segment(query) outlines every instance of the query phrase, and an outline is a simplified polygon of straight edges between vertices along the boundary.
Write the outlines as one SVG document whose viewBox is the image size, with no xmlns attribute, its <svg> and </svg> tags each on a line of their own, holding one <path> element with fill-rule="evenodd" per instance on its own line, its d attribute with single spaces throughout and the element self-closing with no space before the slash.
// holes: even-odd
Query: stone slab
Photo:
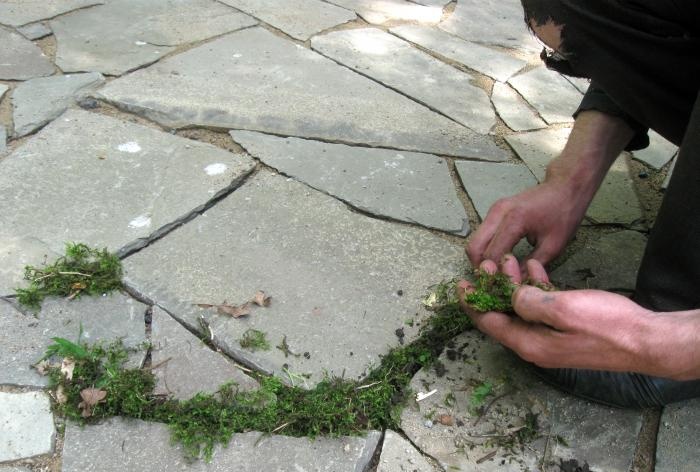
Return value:
<svg viewBox="0 0 700 472">
<path fill-rule="evenodd" d="M 530 169 L 539 182 L 543 182 L 546 174 L 546 168 L 550 161 L 560 155 L 566 144 L 571 131 L 570 128 L 549 129 L 525 133 L 513 134 L 505 136 L 506 140 L 516 153 Z"/>
<path fill-rule="evenodd" d="M 6 152 L 7 148 L 7 132 L 5 126 L 0 124 L 0 156 L 1 156 Z"/>
<path fill-rule="evenodd" d="M 381 436 L 380 432 L 370 432 L 364 437 L 318 438 L 314 439 L 277 436 L 261 437 L 262 433 L 252 432 L 234 435 L 228 447 L 217 447 L 210 463 L 201 460 L 192 462 L 186 460 L 180 447 L 171 443 L 167 426 L 162 424 L 114 418 L 100 424 L 82 427 L 71 422 L 67 425 L 63 456 L 63 472 L 120 472 L 134 470 L 147 470 L 155 472 L 163 472 L 177 470 L 220 472 L 228 471 L 255 472 L 262 470 L 316 471 L 353 472 L 366 470 Z"/>
<path fill-rule="evenodd" d="M 167 59 L 156 65 L 110 82 L 95 95 L 131 112 L 139 113 L 172 128 L 193 125 L 266 132 L 286 136 L 293 136 L 451 155 L 478 157 L 503 161 L 508 155 L 487 136 L 479 135 L 387 88 L 300 46 L 280 38 L 261 28 L 254 28 L 232 34 Z"/>
<path fill-rule="evenodd" d="M 253 25 L 257 22 L 251 17 L 213 0 L 194 0 L 174 2 L 167 0 L 114 0 L 104 5 L 78 11 L 51 21 L 50 25 L 56 37 L 57 43 L 56 63 L 64 72 L 97 71 L 110 75 L 119 75 L 142 66 L 155 62 L 181 44 L 196 42 Z"/>
<path fill-rule="evenodd" d="M 502 82 L 506 81 L 514 74 L 523 68 L 527 62 L 500 51 L 465 40 L 434 27 L 415 25 L 403 25 L 390 29 L 390 32 L 400 37 L 467 67 Z"/>
<path fill-rule="evenodd" d="M 435 24 L 440 21 L 442 14 L 442 8 L 433 6 L 425 6 L 403 0 L 383 0 L 380 2 L 373 0 L 333 0 L 329 2 L 347 9 L 354 11 L 368 23 L 380 25 L 390 21 L 412 21 L 429 24 Z"/>
<path fill-rule="evenodd" d="M 434 6 L 443 7 L 448 4 L 452 0 L 413 0 L 413 2 L 421 5 L 430 6 Z"/>
<path fill-rule="evenodd" d="M 674 170 L 677 159 L 677 156 L 673 158 L 673 159 L 667 170 L 667 174 L 661 187 L 663 190 L 667 189 Z"/>
<path fill-rule="evenodd" d="M 3 84 L 0 83 L 0 101 L 4 95 L 9 89 L 9 88 L 7 85 Z"/>
<path fill-rule="evenodd" d="M 527 72 L 511 77 L 508 81 L 540 114 L 548 124 L 573 122 L 573 113 L 577 110 L 582 98 L 582 93 L 561 75 L 544 67 L 540 66 Z"/>
<path fill-rule="evenodd" d="M 74 10 L 104 3 L 102 0 L 23 0 L 19 1 L 15 0 L 0 0 L 0 23 L 12 26 L 19 26 L 54 17 L 61 14 Z"/>
<path fill-rule="evenodd" d="M 69 110 L 0 162 L 0 193 L 13 196 L 0 201 L 0 239 L 5 236 L 38 238 L 56 252 L 62 253 L 65 241 L 76 241 L 124 253 L 142 246 L 205 208 L 212 200 L 236 187 L 255 166 L 248 156 L 231 154 L 211 145 L 182 138 L 149 128 L 80 110 Z"/>
<path fill-rule="evenodd" d="M 155 394 L 163 394 L 184 400 L 189 399 L 199 392 L 214 393 L 225 383 L 234 382 L 237 390 L 244 391 L 257 389 L 258 383 L 239 369 L 222 355 L 213 351 L 198 338 L 193 335 L 159 307 L 154 306 L 152 316 L 152 366 L 160 366 L 152 370 L 156 377 Z"/>
<path fill-rule="evenodd" d="M 363 28 L 333 32 L 312 38 L 311 45 L 314 50 L 415 100 L 471 129 L 483 134 L 487 134 L 495 124 L 495 114 L 485 91 L 471 83 L 471 76 L 452 67 L 413 47 L 408 43 L 392 35 L 375 28 Z"/>
<path fill-rule="evenodd" d="M 530 171 L 527 166 L 519 164 L 499 163 L 490 163 L 471 161 L 456 161 L 455 165 L 464 187 L 482 220 L 486 217 L 489 209 L 499 199 L 513 195 L 537 184 L 537 181 Z"/>
<path fill-rule="evenodd" d="M 402 472 L 406 471 L 437 472 L 441 470 L 433 465 L 408 441 L 399 434 L 388 429 L 384 434 L 384 439 L 378 465 L 376 471 L 379 472 Z"/>
<path fill-rule="evenodd" d="M 43 242 L 35 238 L 27 237 L 6 237 L 0 236 L 0 296 L 7 296 L 15 293 L 16 288 L 24 285 L 24 268 L 28 265 L 42 265 L 50 260 L 55 260 L 59 255 L 53 251 Z"/>
<path fill-rule="evenodd" d="M 56 433 L 48 395 L 43 392 L 30 392 L 20 393 L 0 392 L 0 462 L 18 460 L 52 452 L 54 439 Z"/>
<path fill-rule="evenodd" d="M 0 465 L 0 471 L 5 472 L 32 472 L 29 468 L 16 466 L 6 466 Z"/>
<path fill-rule="evenodd" d="M 671 160 L 678 151 L 678 147 L 664 138 L 656 132 L 652 130 L 649 130 L 648 135 L 651 142 L 647 148 L 641 150 L 633 151 L 632 154 L 634 158 L 643 162 L 655 169 L 660 169 L 670 162 Z"/>
<path fill-rule="evenodd" d="M 295 39 L 306 41 L 312 36 L 322 31 L 353 20 L 357 18 L 354 12 L 319 0 L 221 0 L 226 4 L 234 7 L 284 32 Z"/>
<path fill-rule="evenodd" d="M 116 293 L 111 295 L 100 297 L 85 297 L 73 301 L 54 299 L 49 299 L 45 301 L 40 312 L 36 316 L 26 315 L 16 310 L 6 302 L 0 301 L 0 308 L 5 316 L 0 319 L 1 330 L 0 359 L 0 384 L 9 384 L 21 386 L 46 386 L 48 379 L 38 374 L 32 366 L 43 356 L 53 337 L 61 337 L 76 342 L 82 325 L 81 341 L 91 344 L 102 342 L 106 345 L 121 338 L 125 347 L 132 349 L 140 349 L 146 340 L 145 333 L 144 317 L 146 306 L 124 295 Z M 142 352 L 132 358 L 128 365 L 139 367 L 145 353 Z"/>
<path fill-rule="evenodd" d="M 237 361 L 269 373 L 275 373 L 292 384 L 288 372 L 311 376 L 308 380 L 296 376 L 295 384 L 313 385 L 328 375 L 355 379 L 364 375 L 369 366 L 379 362 L 379 357 L 399 342 L 394 330 L 404 327 L 406 343 L 415 337 L 418 328 L 405 326 L 404 319 L 416 315 L 419 319 L 427 314 L 420 302 L 430 285 L 455 276 L 464 262 L 463 249 L 423 230 L 369 218 L 351 211 L 343 203 L 291 179 L 261 171 L 238 190 L 196 219 L 156 243 L 125 259 L 125 279 L 129 286 L 160 305 L 179 320 L 213 338 L 214 343 Z M 234 319 L 192 305 L 198 303 L 227 303 L 239 305 L 251 299 L 257 290 L 263 290 L 273 298 L 270 307 L 256 309 L 248 318 Z M 265 331 L 271 350 L 252 352 L 241 347 L 239 341 L 249 328 Z M 275 347 L 282 345 L 285 339 L 291 354 Z"/>
<path fill-rule="evenodd" d="M 50 61 L 43 53 L 40 48 L 19 34 L 1 27 L 0 28 L 0 42 L 3 46 L 0 49 L 0 80 L 24 80 L 36 77 L 41 77 L 51 75 L 54 71 L 54 66 Z"/>
<path fill-rule="evenodd" d="M 522 6 L 518 0 L 459 0 L 455 9 L 450 17 L 439 24 L 440 28 L 465 40 L 517 49 L 530 53 L 540 52 L 541 47 L 526 28 Z"/>
<path fill-rule="evenodd" d="M 698 429 L 700 422 L 700 399 L 689 400 L 665 406 L 660 422 L 656 448 L 656 465 L 655 472 L 694 472 L 700 462 L 700 437 Z"/>
<path fill-rule="evenodd" d="M 432 155 L 332 144 L 294 138 L 283 138 L 246 131 L 233 131 L 230 135 L 252 155 L 283 173 L 319 190 L 334 196 L 365 212 L 441 230 L 466 235 L 469 229 L 468 216 L 458 197 L 445 160 Z"/>
<path fill-rule="evenodd" d="M 637 271 L 640 265 L 647 238 L 638 232 L 625 230 L 614 233 L 606 234 L 597 240 L 589 242 L 580 250 L 567 259 L 564 263 L 549 275 L 555 285 L 564 288 L 586 288 L 612 290 L 630 292 L 634 290 Z"/>
<path fill-rule="evenodd" d="M 104 83 L 104 77 L 99 73 L 94 72 L 82 74 L 65 75 L 31 79 L 20 84 L 14 89 L 12 96 L 14 131 L 14 137 L 21 137 L 34 131 L 56 118 L 78 99 L 89 91 Z"/>
<path fill-rule="evenodd" d="M 52 30 L 44 23 L 33 23 L 28 25 L 17 28 L 17 31 L 21 33 L 25 37 L 30 40 L 36 40 L 53 34 Z"/>
<path fill-rule="evenodd" d="M 495 107 L 498 114 L 510 129 L 517 131 L 535 130 L 547 127 L 547 124 L 543 121 L 539 117 L 509 85 L 499 82 L 495 82 L 493 88 L 491 99 Z"/>
<path fill-rule="evenodd" d="M 584 78 L 574 77 L 563 75 L 562 76 L 573 85 L 583 94 L 585 94 L 587 90 L 590 85 L 590 79 Z"/>
<path fill-rule="evenodd" d="M 538 380 L 525 363 L 513 354 L 476 331 L 468 331 L 456 337 L 446 348 L 438 360 L 445 369 L 421 369 L 409 384 L 414 392 L 438 391 L 420 402 L 411 402 L 401 415 L 401 427 L 411 441 L 424 453 L 436 459 L 445 470 L 513 471 L 534 470 L 559 471 L 559 458 L 577 458 L 582 466 L 586 461 L 594 471 L 626 472 L 634 456 L 636 441 L 641 425 L 642 412 L 616 409 L 589 403 L 561 393 Z M 536 415 L 536 435 L 522 446 L 513 436 L 526 422 L 528 415 Z M 473 401 L 474 390 L 486 382 L 492 383 L 491 391 L 480 404 Z M 556 445 L 557 435 L 564 437 L 569 446 Z"/>
</svg>

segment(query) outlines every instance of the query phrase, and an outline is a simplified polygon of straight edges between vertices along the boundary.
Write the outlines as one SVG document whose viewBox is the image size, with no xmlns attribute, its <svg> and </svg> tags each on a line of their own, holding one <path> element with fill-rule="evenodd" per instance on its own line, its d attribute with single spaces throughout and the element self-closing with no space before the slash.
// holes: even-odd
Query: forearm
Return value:
<svg viewBox="0 0 700 472">
<path fill-rule="evenodd" d="M 688 311 L 654 314 L 646 325 L 643 352 L 643 362 L 653 375 L 680 380 L 687 380 L 700 379 L 700 310 L 692 310 Z"/>
</svg>

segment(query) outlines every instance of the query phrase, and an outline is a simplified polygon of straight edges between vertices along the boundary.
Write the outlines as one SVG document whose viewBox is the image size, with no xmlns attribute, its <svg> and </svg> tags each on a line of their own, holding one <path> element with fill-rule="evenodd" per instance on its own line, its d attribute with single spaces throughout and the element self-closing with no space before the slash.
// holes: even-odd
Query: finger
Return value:
<svg viewBox="0 0 700 472">
<path fill-rule="evenodd" d="M 473 320 L 476 325 L 477 323 L 476 319 L 482 314 L 468 304 L 465 299 L 466 295 L 467 295 L 475 290 L 474 286 L 468 281 L 464 280 L 460 280 L 457 284 L 457 295 L 459 304 L 463 312 L 469 316 Z"/>
<path fill-rule="evenodd" d="M 551 243 L 544 241 L 536 246 L 532 253 L 528 257 L 528 259 L 534 259 L 545 265 L 558 256 L 561 251 L 561 247 L 556 247 Z"/>
<path fill-rule="evenodd" d="M 487 273 L 492 275 L 498 272 L 498 267 L 496 263 L 492 260 L 488 259 L 482 262 L 479 267 L 483 271 Z"/>
<path fill-rule="evenodd" d="M 500 271 L 504 274 L 508 276 L 514 284 L 520 284 L 522 281 L 520 267 L 519 263 L 515 257 L 511 254 L 507 254 L 501 259 Z"/>
<path fill-rule="evenodd" d="M 504 220 L 496 231 L 484 252 L 483 257 L 487 259 L 500 260 L 505 254 L 510 252 L 513 248 L 525 235 L 526 231 L 520 223 L 511 221 Z"/>
<path fill-rule="evenodd" d="M 562 303 L 561 298 L 564 292 L 555 292 L 545 291 L 533 286 L 523 285 L 516 289 L 512 299 L 514 311 L 522 318 L 528 322 L 545 324 L 559 330 L 563 330 L 567 327 L 563 316 Z"/>
<path fill-rule="evenodd" d="M 528 259 L 525 264 L 527 270 L 528 278 L 533 282 L 539 284 L 550 284 L 549 278 L 547 273 L 544 267 L 538 260 L 534 259 Z"/>
<path fill-rule="evenodd" d="M 497 230 L 502 219 L 503 210 L 498 206 L 494 205 L 490 210 L 487 216 L 472 237 L 466 247 L 466 251 L 469 259 L 473 267 L 477 267 L 485 258 L 484 253 L 490 242 Z"/>
</svg>

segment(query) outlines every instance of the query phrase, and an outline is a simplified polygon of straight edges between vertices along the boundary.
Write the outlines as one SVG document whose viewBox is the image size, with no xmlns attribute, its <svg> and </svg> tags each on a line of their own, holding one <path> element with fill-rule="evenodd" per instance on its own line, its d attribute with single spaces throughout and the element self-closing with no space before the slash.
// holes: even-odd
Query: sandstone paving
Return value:
<svg viewBox="0 0 700 472">
<path fill-rule="evenodd" d="M 493 88 L 491 99 L 499 115 L 509 128 L 515 131 L 525 131 L 546 128 L 547 124 L 543 121 L 539 117 L 509 85 L 499 82 L 495 82 Z"/>
<path fill-rule="evenodd" d="M 650 129 L 648 133 L 650 143 L 647 148 L 641 150 L 633 151 L 634 158 L 643 162 L 655 169 L 660 169 L 670 162 L 671 160 L 678 151 L 678 147 L 671 143 L 656 132 Z"/>
<path fill-rule="evenodd" d="M 76 342 L 80 336 L 80 341 L 90 344 L 101 343 L 107 345 L 121 339 L 124 346 L 135 351 L 129 362 L 130 366 L 139 367 L 144 356 L 143 344 L 146 340 L 144 320 L 146 306 L 119 292 L 110 295 L 94 297 L 87 297 L 75 300 L 49 299 L 43 302 L 42 309 L 35 315 L 22 313 L 7 302 L 0 301 L 0 309 L 4 315 L 0 320 L 2 345 L 0 343 L 0 384 L 8 384 L 20 386 L 45 386 L 48 382 L 47 378 L 38 374 L 32 366 L 43 356 L 53 337 L 59 337 Z"/>
<path fill-rule="evenodd" d="M 687 401 L 675 403 L 665 407 L 661 416 L 657 440 L 656 455 L 656 472 L 691 472 L 695 470 L 700 462 L 700 437 L 698 433 L 698 425 L 700 425 L 700 400 L 694 399 Z"/>
<path fill-rule="evenodd" d="M 488 160 L 505 160 L 508 153 L 497 146 L 489 136 L 480 135 L 371 80 L 361 76 L 301 46 L 280 38 L 261 28 L 251 28 L 224 37 L 165 60 L 153 66 L 113 81 L 96 92 L 96 96 L 127 110 L 138 113 L 173 128 L 194 125 L 265 132 L 279 135 L 321 139 L 442 154 L 477 157 Z"/>
<path fill-rule="evenodd" d="M 424 453 L 436 459 L 445 470 L 514 471 L 532 470 L 559 471 L 560 460 L 574 459 L 582 466 L 586 463 L 594 470 L 623 472 L 628 470 L 634 455 L 636 442 L 641 426 L 641 411 L 613 409 L 574 398 L 549 387 L 537 379 L 526 364 L 513 354 L 476 331 L 470 331 L 457 336 L 439 357 L 440 368 L 421 369 L 409 384 L 416 393 L 436 392 L 421 401 L 413 401 L 401 414 L 401 428 L 411 441 Z M 489 382 L 492 391 L 479 402 L 474 400 L 475 389 Z M 523 445 L 517 437 L 525 437 L 528 424 L 530 436 Z"/>
<path fill-rule="evenodd" d="M 369 23 L 374 24 L 382 24 L 392 21 L 400 20 L 403 21 L 413 21 L 428 24 L 435 24 L 440 21 L 442 14 L 442 8 L 438 6 L 426 6 L 417 4 L 421 2 L 411 2 L 403 0 L 331 0 L 330 3 L 355 11 L 362 18 Z"/>
<path fill-rule="evenodd" d="M 582 98 L 581 92 L 577 89 L 566 79 L 561 75 L 542 66 L 510 78 L 508 82 L 535 108 L 546 122 L 550 124 L 557 123 L 566 123 L 574 121 L 572 115 L 577 109 Z"/>
<path fill-rule="evenodd" d="M 0 392 L 0 462 L 11 461 L 49 453 L 53 451 L 55 434 L 56 434 L 49 398 L 46 393 L 37 391 L 20 393 Z"/>
<path fill-rule="evenodd" d="M 381 453 L 376 471 L 379 472 L 402 472 L 406 471 L 437 472 L 442 470 L 432 464 L 407 440 L 398 433 L 388 429 L 384 434 Z"/>
<path fill-rule="evenodd" d="M 50 35 L 54 33 L 51 30 L 46 24 L 42 23 L 34 23 L 17 28 L 17 31 L 21 33 L 25 37 L 30 40 L 40 39 Z"/>
<path fill-rule="evenodd" d="M 0 191 L 12 197 L 0 200 L 0 239 L 7 237 L 34 237 L 46 243 L 53 251 L 63 253 L 65 241 L 73 241 L 124 252 L 140 247 L 205 208 L 211 200 L 230 191 L 253 169 L 254 163 L 249 157 L 230 153 L 208 144 L 192 141 L 139 125 L 80 110 L 69 110 L 0 162 Z"/>
<path fill-rule="evenodd" d="M 28 265 L 38 266 L 50 260 L 54 260 L 60 255 L 53 251 L 42 241 L 32 237 L 0 236 L 0 296 L 7 296 L 15 293 L 16 288 L 23 286 L 26 283 L 24 279 L 24 268 Z"/>
<path fill-rule="evenodd" d="M 221 0 L 226 4 L 236 8 L 284 32 L 294 38 L 305 42 L 312 36 L 322 31 L 353 20 L 357 18 L 354 12 L 319 0 Z"/>
<path fill-rule="evenodd" d="M 394 331 L 404 327 L 406 343 L 415 337 L 418 328 L 404 325 L 407 318 L 421 319 L 427 313 L 420 302 L 429 286 L 457 275 L 464 261 L 463 248 L 437 237 L 425 230 L 369 218 L 351 211 L 341 202 L 291 179 L 261 171 L 243 186 L 199 217 L 152 245 L 125 259 L 125 280 L 130 287 L 156 303 L 192 329 L 201 330 L 221 349 L 238 361 L 267 373 L 275 373 L 289 383 L 311 387 L 327 375 L 356 379 L 366 374 L 369 367 L 378 363 L 379 356 L 400 343 Z M 194 306 L 201 303 L 240 305 L 251 299 L 258 289 L 273 297 L 270 307 L 256 307 L 248 317 L 236 319 Z M 242 348 L 239 342 L 249 328 L 265 332 L 271 350 L 252 351 Z"/>
<path fill-rule="evenodd" d="M 64 72 L 97 71 L 110 75 L 117 75 L 154 62 L 180 45 L 199 41 L 250 26 L 257 22 L 251 17 L 213 0 L 194 0 L 174 2 L 166 0 L 113 0 L 103 5 L 71 13 L 51 21 L 50 25 L 55 34 L 57 43 L 56 63 Z"/>
<path fill-rule="evenodd" d="M 527 62 L 501 51 L 459 38 L 435 27 L 416 25 L 402 25 L 390 29 L 390 32 L 404 39 L 442 56 L 502 82 L 506 81 L 525 66 Z"/>
<path fill-rule="evenodd" d="M 365 212 L 458 234 L 466 234 L 469 229 L 467 214 L 458 197 L 445 160 L 433 155 L 326 143 L 294 138 L 284 138 L 245 131 L 232 131 L 231 135 L 235 141 L 243 146 L 248 153 L 281 172 L 326 193 L 334 196 Z"/>
<path fill-rule="evenodd" d="M 225 383 L 233 383 L 236 390 L 245 391 L 256 389 L 258 385 L 257 381 L 246 375 L 230 361 L 221 354 L 214 351 L 176 321 L 167 313 L 159 307 L 154 307 L 152 315 L 151 336 L 152 351 L 151 366 L 158 366 L 152 370 L 156 378 L 154 393 L 167 395 L 184 400 L 191 398 L 199 392 L 214 393 Z"/>
<path fill-rule="evenodd" d="M 516 49 L 529 53 L 538 53 L 541 47 L 527 29 L 523 17 L 523 10 L 521 4 L 518 0 L 458 0 L 455 10 L 449 18 L 439 24 L 440 28 L 466 40 Z"/>
<path fill-rule="evenodd" d="M 14 131 L 14 137 L 20 137 L 30 133 L 50 122 L 61 114 L 78 99 L 104 82 L 104 77 L 99 73 L 92 73 L 64 75 L 31 79 L 21 83 L 13 90 L 12 96 Z"/>
<path fill-rule="evenodd" d="M 0 49 L 0 80 L 25 80 L 30 78 L 47 76 L 53 74 L 55 67 L 51 62 L 43 53 L 40 48 L 19 34 L 2 27 L 0 27 L 0 44 L 4 45 Z"/>
<path fill-rule="evenodd" d="M 257 472 L 261 470 L 357 472 L 367 469 L 381 436 L 380 432 L 369 432 L 365 436 L 315 439 L 278 436 L 263 437 L 263 433 L 253 432 L 235 434 L 227 447 L 216 447 L 211 462 L 188 461 L 180 447 L 171 443 L 167 426 L 162 424 L 117 418 L 113 418 L 100 424 L 82 427 L 71 422 L 67 424 L 65 442 L 63 450 L 63 472 L 118 472 L 134 470 L 146 470 L 157 472 L 179 470 L 219 472 L 234 470 L 244 472 Z"/>
<path fill-rule="evenodd" d="M 0 0 L 0 24 L 4 24 L 12 26 L 19 26 L 38 21 L 48 19 L 67 12 L 74 10 L 104 3 L 102 0 L 23 0 L 19 1 L 15 0 Z"/>
<path fill-rule="evenodd" d="M 330 58 L 399 92 L 451 118 L 459 123 L 480 133 L 485 134 L 495 125 L 495 114 L 485 91 L 471 83 L 471 76 L 452 67 L 413 47 L 408 43 L 390 34 L 375 28 L 364 28 L 332 32 L 312 39 L 311 44 L 313 49 Z"/>
<path fill-rule="evenodd" d="M 563 288 L 586 288 L 612 290 L 630 292 L 634 290 L 637 272 L 640 265 L 646 243 L 646 237 L 640 233 L 635 231 L 625 230 L 602 235 L 599 239 L 588 241 L 583 248 L 571 256 L 560 266 L 551 273 L 550 277 L 553 283 Z"/>
</svg>

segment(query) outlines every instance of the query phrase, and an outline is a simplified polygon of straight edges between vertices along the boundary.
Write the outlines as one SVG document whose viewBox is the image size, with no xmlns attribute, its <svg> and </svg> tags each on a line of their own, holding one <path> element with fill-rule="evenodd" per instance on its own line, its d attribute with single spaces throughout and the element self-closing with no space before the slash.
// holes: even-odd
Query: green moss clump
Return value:
<svg viewBox="0 0 700 472">
<path fill-rule="evenodd" d="M 244 332 L 243 337 L 239 341 L 242 348 L 252 351 L 263 350 L 270 350 L 270 345 L 268 341 L 264 332 L 251 328 Z"/>
<path fill-rule="evenodd" d="M 500 273 L 490 274 L 482 270 L 475 271 L 474 292 L 465 295 L 465 301 L 476 310 L 482 312 L 492 311 L 505 312 L 512 312 L 513 308 L 511 302 L 511 298 L 516 286 L 507 275 Z"/>
</svg>

